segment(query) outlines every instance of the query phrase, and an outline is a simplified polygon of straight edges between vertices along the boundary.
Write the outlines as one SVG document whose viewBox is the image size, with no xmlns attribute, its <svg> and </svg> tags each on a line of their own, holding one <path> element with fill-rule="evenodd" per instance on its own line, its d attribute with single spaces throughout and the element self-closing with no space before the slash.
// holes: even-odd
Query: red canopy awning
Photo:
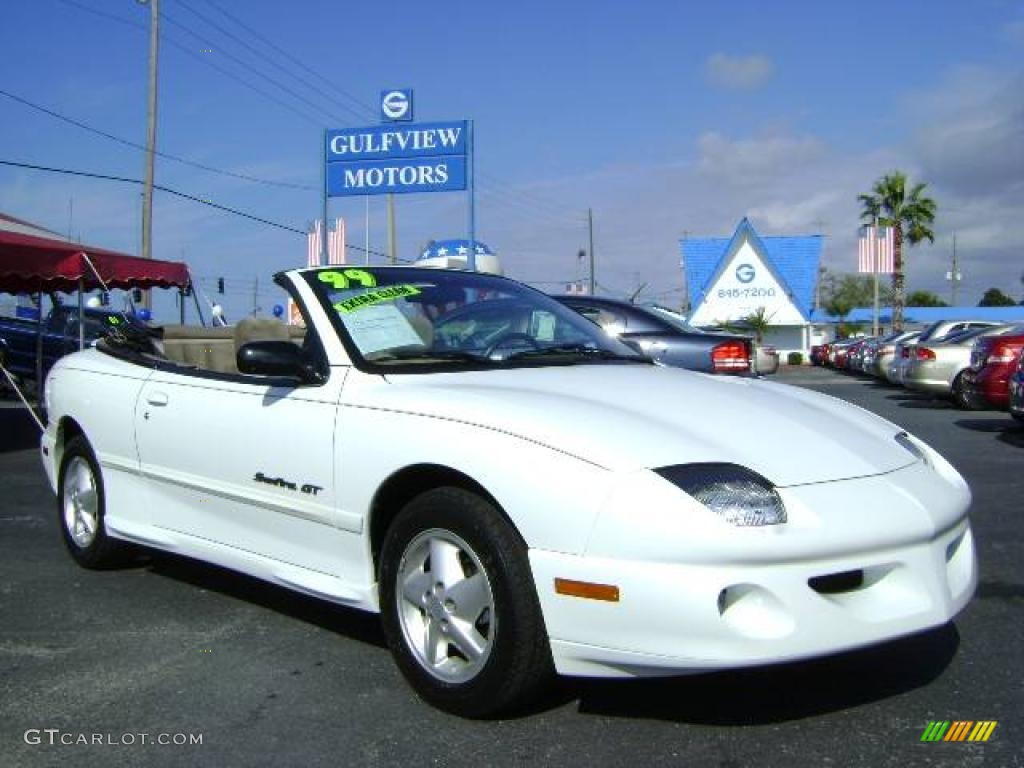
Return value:
<svg viewBox="0 0 1024 768">
<path fill-rule="evenodd" d="M 185 287 L 190 281 L 185 263 L 140 258 L 76 243 L 36 236 L 0 229 L 0 292 L 9 293 L 52 292 L 71 292 L 79 289 L 80 281 L 86 290 L 94 290 L 102 287 L 86 260 L 87 256 L 108 287 L 121 289 L 163 287 Z"/>
</svg>

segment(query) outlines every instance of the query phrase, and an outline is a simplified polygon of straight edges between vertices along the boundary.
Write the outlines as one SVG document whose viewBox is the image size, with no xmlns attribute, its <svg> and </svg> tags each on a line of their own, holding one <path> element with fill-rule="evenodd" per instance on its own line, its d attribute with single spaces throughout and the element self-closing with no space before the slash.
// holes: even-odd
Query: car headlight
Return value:
<svg viewBox="0 0 1024 768">
<path fill-rule="evenodd" d="M 678 487 L 731 524 L 743 527 L 783 524 L 787 521 L 787 514 L 781 498 L 772 484 L 762 476 L 742 466 L 726 463 L 700 463 L 665 467 L 653 470 L 658 474 Z"/>
</svg>

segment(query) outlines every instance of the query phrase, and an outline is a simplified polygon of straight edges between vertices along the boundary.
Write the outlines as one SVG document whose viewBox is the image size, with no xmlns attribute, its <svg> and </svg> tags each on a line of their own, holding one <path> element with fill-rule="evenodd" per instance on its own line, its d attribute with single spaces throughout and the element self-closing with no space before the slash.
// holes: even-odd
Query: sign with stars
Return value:
<svg viewBox="0 0 1024 768">
<path fill-rule="evenodd" d="M 421 253 L 419 259 L 426 259 L 452 257 L 465 257 L 469 254 L 468 239 L 456 239 L 454 240 L 442 240 L 430 242 Z M 494 255 L 492 250 L 486 244 L 476 241 L 475 254 L 479 256 L 487 256 Z"/>
</svg>

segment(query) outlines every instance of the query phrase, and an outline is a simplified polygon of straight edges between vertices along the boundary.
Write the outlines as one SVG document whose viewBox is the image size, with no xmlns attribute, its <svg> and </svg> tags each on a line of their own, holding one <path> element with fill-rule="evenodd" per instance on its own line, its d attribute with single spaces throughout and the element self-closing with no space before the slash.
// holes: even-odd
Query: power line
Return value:
<svg viewBox="0 0 1024 768">
<path fill-rule="evenodd" d="M 307 121 L 319 127 L 323 126 L 323 120 L 304 111 L 251 83 L 214 62 L 208 57 L 200 56 L 188 47 L 179 42 L 165 32 L 161 36 L 162 41 L 209 67 L 290 111 Z M 88 6 L 73 0 L 59 0 L 57 1 L 92 14 L 148 33 L 148 26 Z"/>
<path fill-rule="evenodd" d="M 213 7 L 234 24 L 245 30 L 255 38 L 297 66 L 325 83 L 356 106 L 359 112 L 346 105 L 338 104 L 349 113 L 359 117 L 373 118 L 374 110 L 356 97 L 337 87 L 333 82 L 280 47 L 212 0 L 207 0 L 207 4 Z M 478 177 L 492 182 L 499 186 L 507 201 L 516 203 L 524 207 L 532 207 L 553 218 L 557 217 L 559 206 L 524 191 L 518 190 L 494 176 L 478 171 Z M 232 32 L 196 10 L 184 0 L 177 0 L 178 4 L 226 36 L 242 45 L 257 56 L 262 54 Z M 312 90 L 322 95 L 330 97 L 324 90 L 299 77 L 271 59 L 264 57 L 267 62 Z M 569 209 L 561 208 L 566 214 Z"/>
<path fill-rule="evenodd" d="M 358 112 L 350 106 L 339 102 L 331 95 L 318 86 L 312 84 L 307 80 L 296 75 L 278 63 L 232 32 L 200 12 L 183 0 L 177 0 L 178 5 L 225 36 L 247 49 L 261 60 L 273 66 L 288 76 L 303 84 L 307 88 L 332 101 L 348 113 L 359 119 L 363 118 L 362 110 Z"/>
<path fill-rule="evenodd" d="M 23 105 L 94 134 L 108 139 L 126 146 L 145 151 L 146 147 L 141 144 L 125 139 L 35 103 L 4 90 L 0 88 L 0 94 Z M 317 191 L 316 187 L 308 185 L 297 184 L 261 178 L 217 168 L 161 151 L 155 150 L 154 154 L 162 158 L 200 169 L 209 172 L 239 179 L 274 186 L 302 190 Z"/>
<path fill-rule="evenodd" d="M 228 51 L 221 49 L 220 53 L 244 68 L 250 69 L 256 76 L 280 89 L 293 98 L 302 102 L 332 119 L 336 119 L 336 116 L 332 115 L 320 105 L 300 94 L 296 93 L 293 89 L 254 67 Z M 210 40 L 186 25 L 174 19 L 164 12 L 159 15 L 170 24 L 181 29 L 212 49 L 213 44 Z"/>
<path fill-rule="evenodd" d="M 305 231 L 263 218 L 226 206 L 160 185 L 154 185 L 154 188 L 166 193 L 211 207 L 270 226 L 299 234 L 306 235 Z M 15 167 L 31 170 L 69 175 L 141 185 L 142 180 L 125 177 L 37 165 L 5 160 L 0 160 L 0 165 Z"/>
<path fill-rule="evenodd" d="M 231 21 L 302 69 L 325 83 L 335 91 L 362 110 L 370 117 L 366 119 L 372 119 L 376 112 L 359 99 L 340 88 L 332 81 L 315 70 L 311 68 L 249 26 L 243 21 L 230 13 L 217 3 L 212 0 L 206 0 L 207 4 L 213 7 Z"/>
<path fill-rule="evenodd" d="M 302 235 L 307 236 L 307 231 L 266 219 L 186 193 L 163 186 L 154 184 L 154 189 L 226 212 L 238 216 L 280 229 Z M 32 170 L 141 185 L 143 181 L 133 178 L 44 166 L 0 159 L 0 165 Z M 371 255 L 383 258 L 387 256 L 384 252 L 373 249 L 367 249 L 361 246 L 346 243 L 346 249 L 352 249 Z M 398 261 L 411 264 L 415 262 L 405 259 L 398 259 Z"/>
</svg>

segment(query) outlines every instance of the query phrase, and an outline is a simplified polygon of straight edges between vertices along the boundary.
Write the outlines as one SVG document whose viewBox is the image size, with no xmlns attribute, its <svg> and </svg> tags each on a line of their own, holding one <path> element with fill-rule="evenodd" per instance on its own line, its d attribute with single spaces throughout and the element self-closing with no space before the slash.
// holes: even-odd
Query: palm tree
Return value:
<svg viewBox="0 0 1024 768">
<path fill-rule="evenodd" d="M 858 195 L 858 200 L 862 206 L 861 218 L 865 223 L 894 228 L 894 270 L 892 278 L 893 300 L 892 327 L 902 330 L 905 301 L 905 281 L 903 255 L 903 241 L 913 245 L 925 239 L 934 243 L 934 234 L 931 228 L 936 208 L 936 202 L 923 194 L 926 184 L 920 183 L 913 185 L 907 194 L 907 176 L 899 171 L 894 171 L 877 180 L 871 193 Z"/>
</svg>

